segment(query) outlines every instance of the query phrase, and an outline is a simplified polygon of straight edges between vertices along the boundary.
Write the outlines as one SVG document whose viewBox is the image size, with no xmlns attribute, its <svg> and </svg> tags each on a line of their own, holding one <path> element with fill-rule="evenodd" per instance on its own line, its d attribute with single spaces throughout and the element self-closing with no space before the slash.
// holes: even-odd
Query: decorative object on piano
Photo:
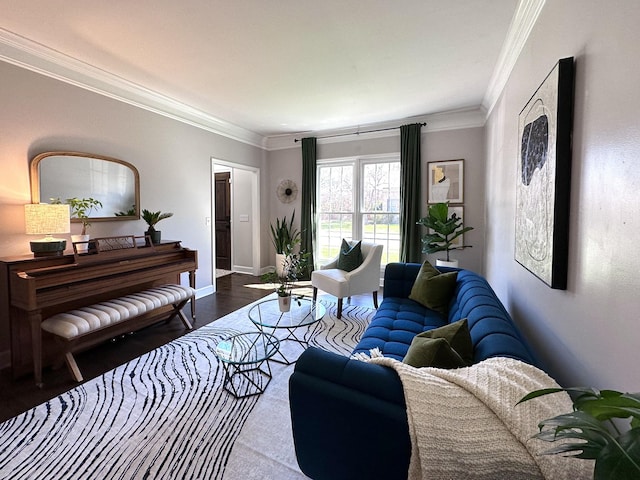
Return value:
<svg viewBox="0 0 640 480">
<path fill-rule="evenodd" d="M 310 259 L 310 254 L 303 252 L 293 253 L 293 246 L 286 246 L 285 251 L 289 252 L 283 255 L 284 258 L 280 274 L 277 270 L 265 273 L 261 278 L 262 282 L 275 284 L 275 291 L 278 296 L 279 305 L 281 313 L 290 311 L 291 293 L 296 281 L 302 279 L 307 271 Z"/>
<path fill-rule="evenodd" d="M 94 209 L 102 208 L 102 202 L 93 198 L 81 198 L 73 197 L 65 200 L 65 203 L 70 206 L 72 219 L 78 219 L 82 225 L 81 234 L 79 235 L 71 235 L 72 242 L 79 244 L 74 248 L 82 252 L 87 250 L 88 246 L 89 236 L 87 233 L 87 228 L 91 225 L 89 219 L 91 214 Z M 51 198 L 50 201 L 54 204 L 62 203 L 59 198 Z"/>
<path fill-rule="evenodd" d="M 25 230 L 27 234 L 47 235 L 42 239 L 30 242 L 30 247 L 35 257 L 48 256 L 61 256 L 66 248 L 66 240 L 53 238 L 52 234 L 70 233 L 70 213 L 68 205 L 58 204 L 27 204 L 25 207 Z"/>
<path fill-rule="evenodd" d="M 153 244 L 159 244 L 161 241 L 161 231 L 155 229 L 155 225 L 160 221 L 174 215 L 170 212 L 162 213 L 160 212 L 162 211 L 152 212 L 146 209 L 142 209 L 142 216 L 143 220 L 148 224 L 148 228 L 145 234 L 149 236 Z"/>
</svg>

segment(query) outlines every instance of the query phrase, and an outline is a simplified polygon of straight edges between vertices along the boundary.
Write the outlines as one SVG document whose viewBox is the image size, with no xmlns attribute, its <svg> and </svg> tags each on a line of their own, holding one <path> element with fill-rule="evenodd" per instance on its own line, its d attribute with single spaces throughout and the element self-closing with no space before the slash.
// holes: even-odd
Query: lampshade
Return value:
<svg viewBox="0 0 640 480">
<path fill-rule="evenodd" d="M 69 206 L 65 204 L 27 204 L 25 207 L 25 230 L 27 234 L 37 234 L 46 235 L 46 237 L 40 240 L 30 242 L 31 250 L 35 256 L 42 256 L 61 255 L 66 247 L 66 240 L 53 238 L 52 234 L 70 233 L 70 213 Z"/>
</svg>

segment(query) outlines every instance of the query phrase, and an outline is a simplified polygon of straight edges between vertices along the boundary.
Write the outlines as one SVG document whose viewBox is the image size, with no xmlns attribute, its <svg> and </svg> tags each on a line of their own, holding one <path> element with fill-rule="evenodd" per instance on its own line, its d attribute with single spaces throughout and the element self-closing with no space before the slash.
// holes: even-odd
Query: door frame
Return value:
<svg viewBox="0 0 640 480">
<path fill-rule="evenodd" d="M 260 273 L 260 260 L 261 244 L 260 227 L 261 223 L 260 210 L 260 168 L 246 165 L 214 157 L 211 157 L 211 211 L 215 213 L 215 167 L 218 166 L 231 169 L 231 270 L 241 273 L 246 273 L 258 276 Z M 234 240 L 234 231 L 236 222 L 234 220 L 236 215 L 234 201 L 234 170 L 242 170 L 252 174 L 251 183 L 251 192 L 252 196 L 251 205 L 251 228 L 253 240 L 252 245 L 252 265 L 244 268 L 239 268 L 235 263 Z M 215 224 L 212 220 L 211 227 L 212 270 L 215 284 L 216 253 L 215 248 Z"/>
</svg>

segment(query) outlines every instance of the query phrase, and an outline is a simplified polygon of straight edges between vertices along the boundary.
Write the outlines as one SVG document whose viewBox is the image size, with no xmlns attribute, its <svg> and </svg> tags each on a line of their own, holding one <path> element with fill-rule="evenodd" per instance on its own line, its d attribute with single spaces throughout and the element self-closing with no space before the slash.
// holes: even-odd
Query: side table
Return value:
<svg viewBox="0 0 640 480">
<path fill-rule="evenodd" d="M 270 382 L 272 377 L 269 360 L 279 350 L 279 341 L 273 334 L 260 332 L 247 332 L 232 335 L 224 339 L 217 344 L 215 352 L 222 364 L 225 371 L 225 376 L 223 387 L 236 398 L 242 398 L 262 394 Z M 262 367 L 266 364 L 266 372 Z"/>
</svg>

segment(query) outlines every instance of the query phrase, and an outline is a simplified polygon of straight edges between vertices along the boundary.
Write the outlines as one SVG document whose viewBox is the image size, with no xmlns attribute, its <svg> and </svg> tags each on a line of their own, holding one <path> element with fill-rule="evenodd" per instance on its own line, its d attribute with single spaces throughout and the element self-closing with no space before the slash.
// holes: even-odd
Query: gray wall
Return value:
<svg viewBox="0 0 640 480">
<path fill-rule="evenodd" d="M 473 128 L 435 132 L 429 132 L 428 127 L 423 127 L 421 148 L 422 162 L 422 215 L 426 215 L 426 181 L 427 175 L 426 162 L 442 160 L 465 159 L 465 225 L 473 226 L 474 230 L 465 235 L 465 242 L 474 248 L 453 252 L 453 257 L 458 258 L 461 266 L 478 272 L 483 271 L 483 250 L 484 220 L 483 216 L 484 184 L 482 180 L 484 173 L 484 128 Z M 275 189 L 282 179 L 291 178 L 300 186 L 302 170 L 300 145 L 296 144 L 292 148 L 268 152 L 269 176 L 269 191 L 271 218 L 290 216 L 294 209 L 298 220 L 300 212 L 300 194 L 296 201 L 290 204 L 283 204 L 275 197 Z M 380 138 L 360 139 L 345 142 L 329 143 L 325 140 L 319 139 L 317 151 L 318 160 L 393 153 L 399 153 L 400 149 L 399 129 L 397 135 Z M 267 260 L 273 262 L 274 252 L 272 247 Z M 430 261 L 435 261 L 436 255 L 431 255 Z"/>
<path fill-rule="evenodd" d="M 640 3 L 634 0 L 619 1 L 612 4 L 598 1 L 565 0 L 547 1 L 504 91 L 485 128 L 487 136 L 486 273 L 490 282 L 558 380 L 564 385 L 584 385 L 638 391 L 640 382 L 637 366 L 640 362 L 638 311 L 640 256 L 636 235 L 640 234 L 639 200 L 640 172 L 638 161 L 640 155 L 638 79 L 640 75 L 640 58 L 638 54 Z M 568 290 L 553 291 L 514 261 L 514 228 L 518 114 L 558 59 L 569 56 L 576 57 L 575 108 L 571 197 Z"/>
<path fill-rule="evenodd" d="M 210 291 L 212 283 L 211 228 L 205 224 L 206 217 L 211 217 L 211 157 L 264 169 L 265 154 L 263 150 L 226 138 L 5 63 L 0 62 L 0 103 L 2 110 L 0 117 L 0 163 L 2 170 L 0 181 L 0 238 L 1 256 L 29 254 L 29 237 L 24 234 L 23 204 L 30 202 L 28 161 L 40 152 L 55 150 L 72 150 L 112 156 L 133 163 L 139 169 L 141 185 L 141 207 L 153 210 L 172 211 L 174 216 L 158 224 L 164 238 L 182 240 L 183 246 L 199 250 L 198 288 Z M 89 232 L 94 236 L 143 233 L 147 225 L 140 221 L 93 223 Z M 79 224 L 72 224 L 72 234 L 79 228 Z"/>
</svg>

